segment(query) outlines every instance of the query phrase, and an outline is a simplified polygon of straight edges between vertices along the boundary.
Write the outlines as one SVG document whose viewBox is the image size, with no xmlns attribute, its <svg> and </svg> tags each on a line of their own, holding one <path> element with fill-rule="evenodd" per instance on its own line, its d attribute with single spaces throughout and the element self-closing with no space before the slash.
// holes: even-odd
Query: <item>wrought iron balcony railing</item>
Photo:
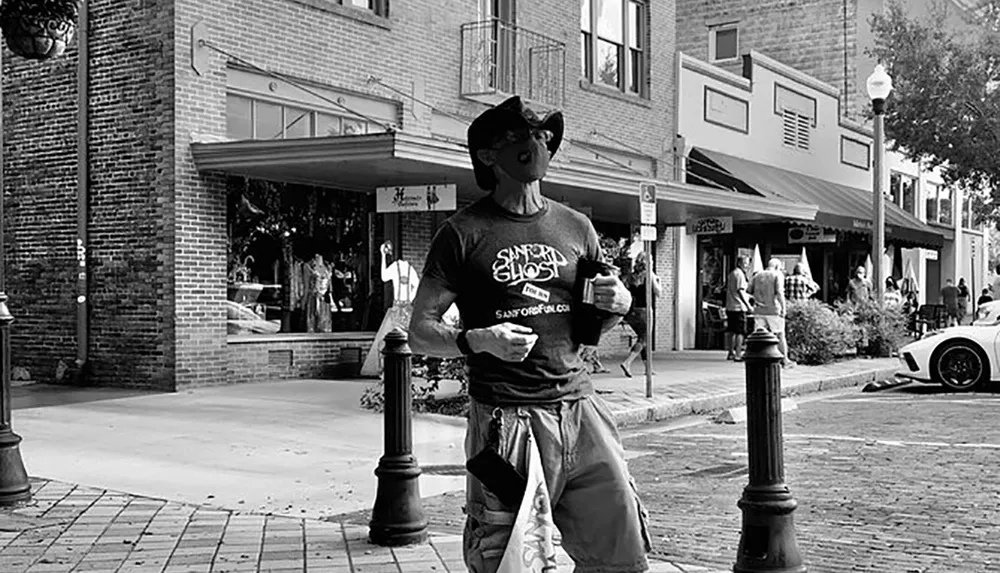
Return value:
<svg viewBox="0 0 1000 573">
<path fill-rule="evenodd" d="M 461 73 L 461 95 L 467 97 L 503 95 L 518 95 L 526 99 L 554 107 L 562 107 L 564 96 L 565 44 L 556 40 L 497 19 L 462 24 L 461 29 L 462 68 Z"/>
</svg>

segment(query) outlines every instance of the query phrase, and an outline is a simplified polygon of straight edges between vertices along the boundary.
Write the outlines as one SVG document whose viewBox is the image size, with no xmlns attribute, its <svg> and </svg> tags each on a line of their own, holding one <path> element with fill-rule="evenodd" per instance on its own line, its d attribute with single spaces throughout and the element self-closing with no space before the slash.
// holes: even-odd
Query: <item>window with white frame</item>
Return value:
<svg viewBox="0 0 1000 573">
<path fill-rule="evenodd" d="M 917 215 L 916 191 L 917 185 L 917 178 L 897 172 L 890 173 L 889 192 L 890 200 L 905 211 L 915 216 Z"/>
<path fill-rule="evenodd" d="M 646 96 L 647 60 L 647 4 L 645 0 L 581 0 L 581 45 L 582 71 L 585 78 L 591 82 L 615 88 L 623 92 Z"/>
<path fill-rule="evenodd" d="M 227 136 L 234 140 L 272 140 L 361 134 L 383 132 L 384 128 L 361 119 L 344 115 L 340 115 L 234 94 L 227 94 Z"/>
<path fill-rule="evenodd" d="M 972 203 L 970 194 L 966 194 L 963 199 L 962 222 L 963 227 L 967 229 L 975 229 L 976 227 L 974 224 L 976 219 L 973 215 L 972 210 Z"/>
<path fill-rule="evenodd" d="M 925 199 L 926 209 L 926 221 L 943 225 L 950 226 L 954 225 L 955 207 L 953 199 L 954 194 L 952 189 L 943 185 L 934 183 L 925 183 L 926 191 Z"/>
<path fill-rule="evenodd" d="M 709 27 L 709 61 L 716 62 L 730 60 L 738 58 L 739 54 L 738 39 L 738 27 L 736 23 L 728 23 Z"/>
<path fill-rule="evenodd" d="M 339 4 L 369 10 L 380 16 L 388 16 L 388 0 L 335 0 L 333 1 Z"/>
<path fill-rule="evenodd" d="M 928 222 L 937 222 L 938 218 L 938 191 L 939 185 L 935 183 L 927 182 L 924 184 L 925 190 L 925 220 Z"/>
</svg>

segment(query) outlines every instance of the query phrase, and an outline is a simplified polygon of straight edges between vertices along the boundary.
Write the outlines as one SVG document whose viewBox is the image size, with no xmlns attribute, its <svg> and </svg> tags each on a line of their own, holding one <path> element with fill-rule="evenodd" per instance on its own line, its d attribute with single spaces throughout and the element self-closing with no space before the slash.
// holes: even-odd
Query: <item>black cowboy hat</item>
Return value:
<svg viewBox="0 0 1000 573">
<path fill-rule="evenodd" d="M 483 190 L 492 191 L 496 186 L 496 178 L 491 168 L 483 163 L 477 156 L 477 151 L 490 147 L 498 136 L 507 131 L 525 127 L 548 130 L 553 134 L 547 145 L 551 157 L 555 154 L 562 140 L 564 129 L 564 121 L 562 113 L 558 111 L 550 112 L 540 119 L 533 111 L 524 106 L 519 96 L 514 96 L 480 114 L 469 127 L 467 132 L 468 144 L 477 184 Z"/>
</svg>

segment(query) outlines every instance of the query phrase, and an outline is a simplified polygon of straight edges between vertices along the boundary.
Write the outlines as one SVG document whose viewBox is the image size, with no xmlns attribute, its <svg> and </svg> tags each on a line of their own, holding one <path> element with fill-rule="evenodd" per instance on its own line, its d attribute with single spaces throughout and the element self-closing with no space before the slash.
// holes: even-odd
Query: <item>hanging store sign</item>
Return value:
<svg viewBox="0 0 1000 573">
<path fill-rule="evenodd" d="M 692 235 L 705 235 L 728 234 L 733 232 L 733 221 L 732 217 L 707 217 L 688 221 L 686 224 L 687 234 Z"/>
<path fill-rule="evenodd" d="M 376 211 L 380 213 L 395 212 L 447 211 L 457 210 L 457 194 L 456 185 L 452 184 L 444 185 L 432 185 L 381 187 L 376 189 Z"/>
<path fill-rule="evenodd" d="M 837 236 L 835 232 L 829 233 L 822 228 L 818 227 L 790 227 L 787 233 L 787 240 L 789 244 L 818 243 L 837 243 Z"/>
</svg>

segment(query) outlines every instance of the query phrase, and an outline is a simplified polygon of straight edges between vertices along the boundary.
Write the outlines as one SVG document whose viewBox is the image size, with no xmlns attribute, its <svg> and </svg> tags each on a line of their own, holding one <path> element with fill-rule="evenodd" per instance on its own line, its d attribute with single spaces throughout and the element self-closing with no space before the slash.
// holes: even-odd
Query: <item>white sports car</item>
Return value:
<svg viewBox="0 0 1000 573">
<path fill-rule="evenodd" d="M 1000 301 L 982 305 L 972 325 L 951 327 L 926 333 L 921 339 L 904 346 L 898 351 L 902 367 L 896 375 L 926 383 L 939 383 L 958 391 L 968 391 L 980 382 L 1000 379 Z"/>
</svg>

